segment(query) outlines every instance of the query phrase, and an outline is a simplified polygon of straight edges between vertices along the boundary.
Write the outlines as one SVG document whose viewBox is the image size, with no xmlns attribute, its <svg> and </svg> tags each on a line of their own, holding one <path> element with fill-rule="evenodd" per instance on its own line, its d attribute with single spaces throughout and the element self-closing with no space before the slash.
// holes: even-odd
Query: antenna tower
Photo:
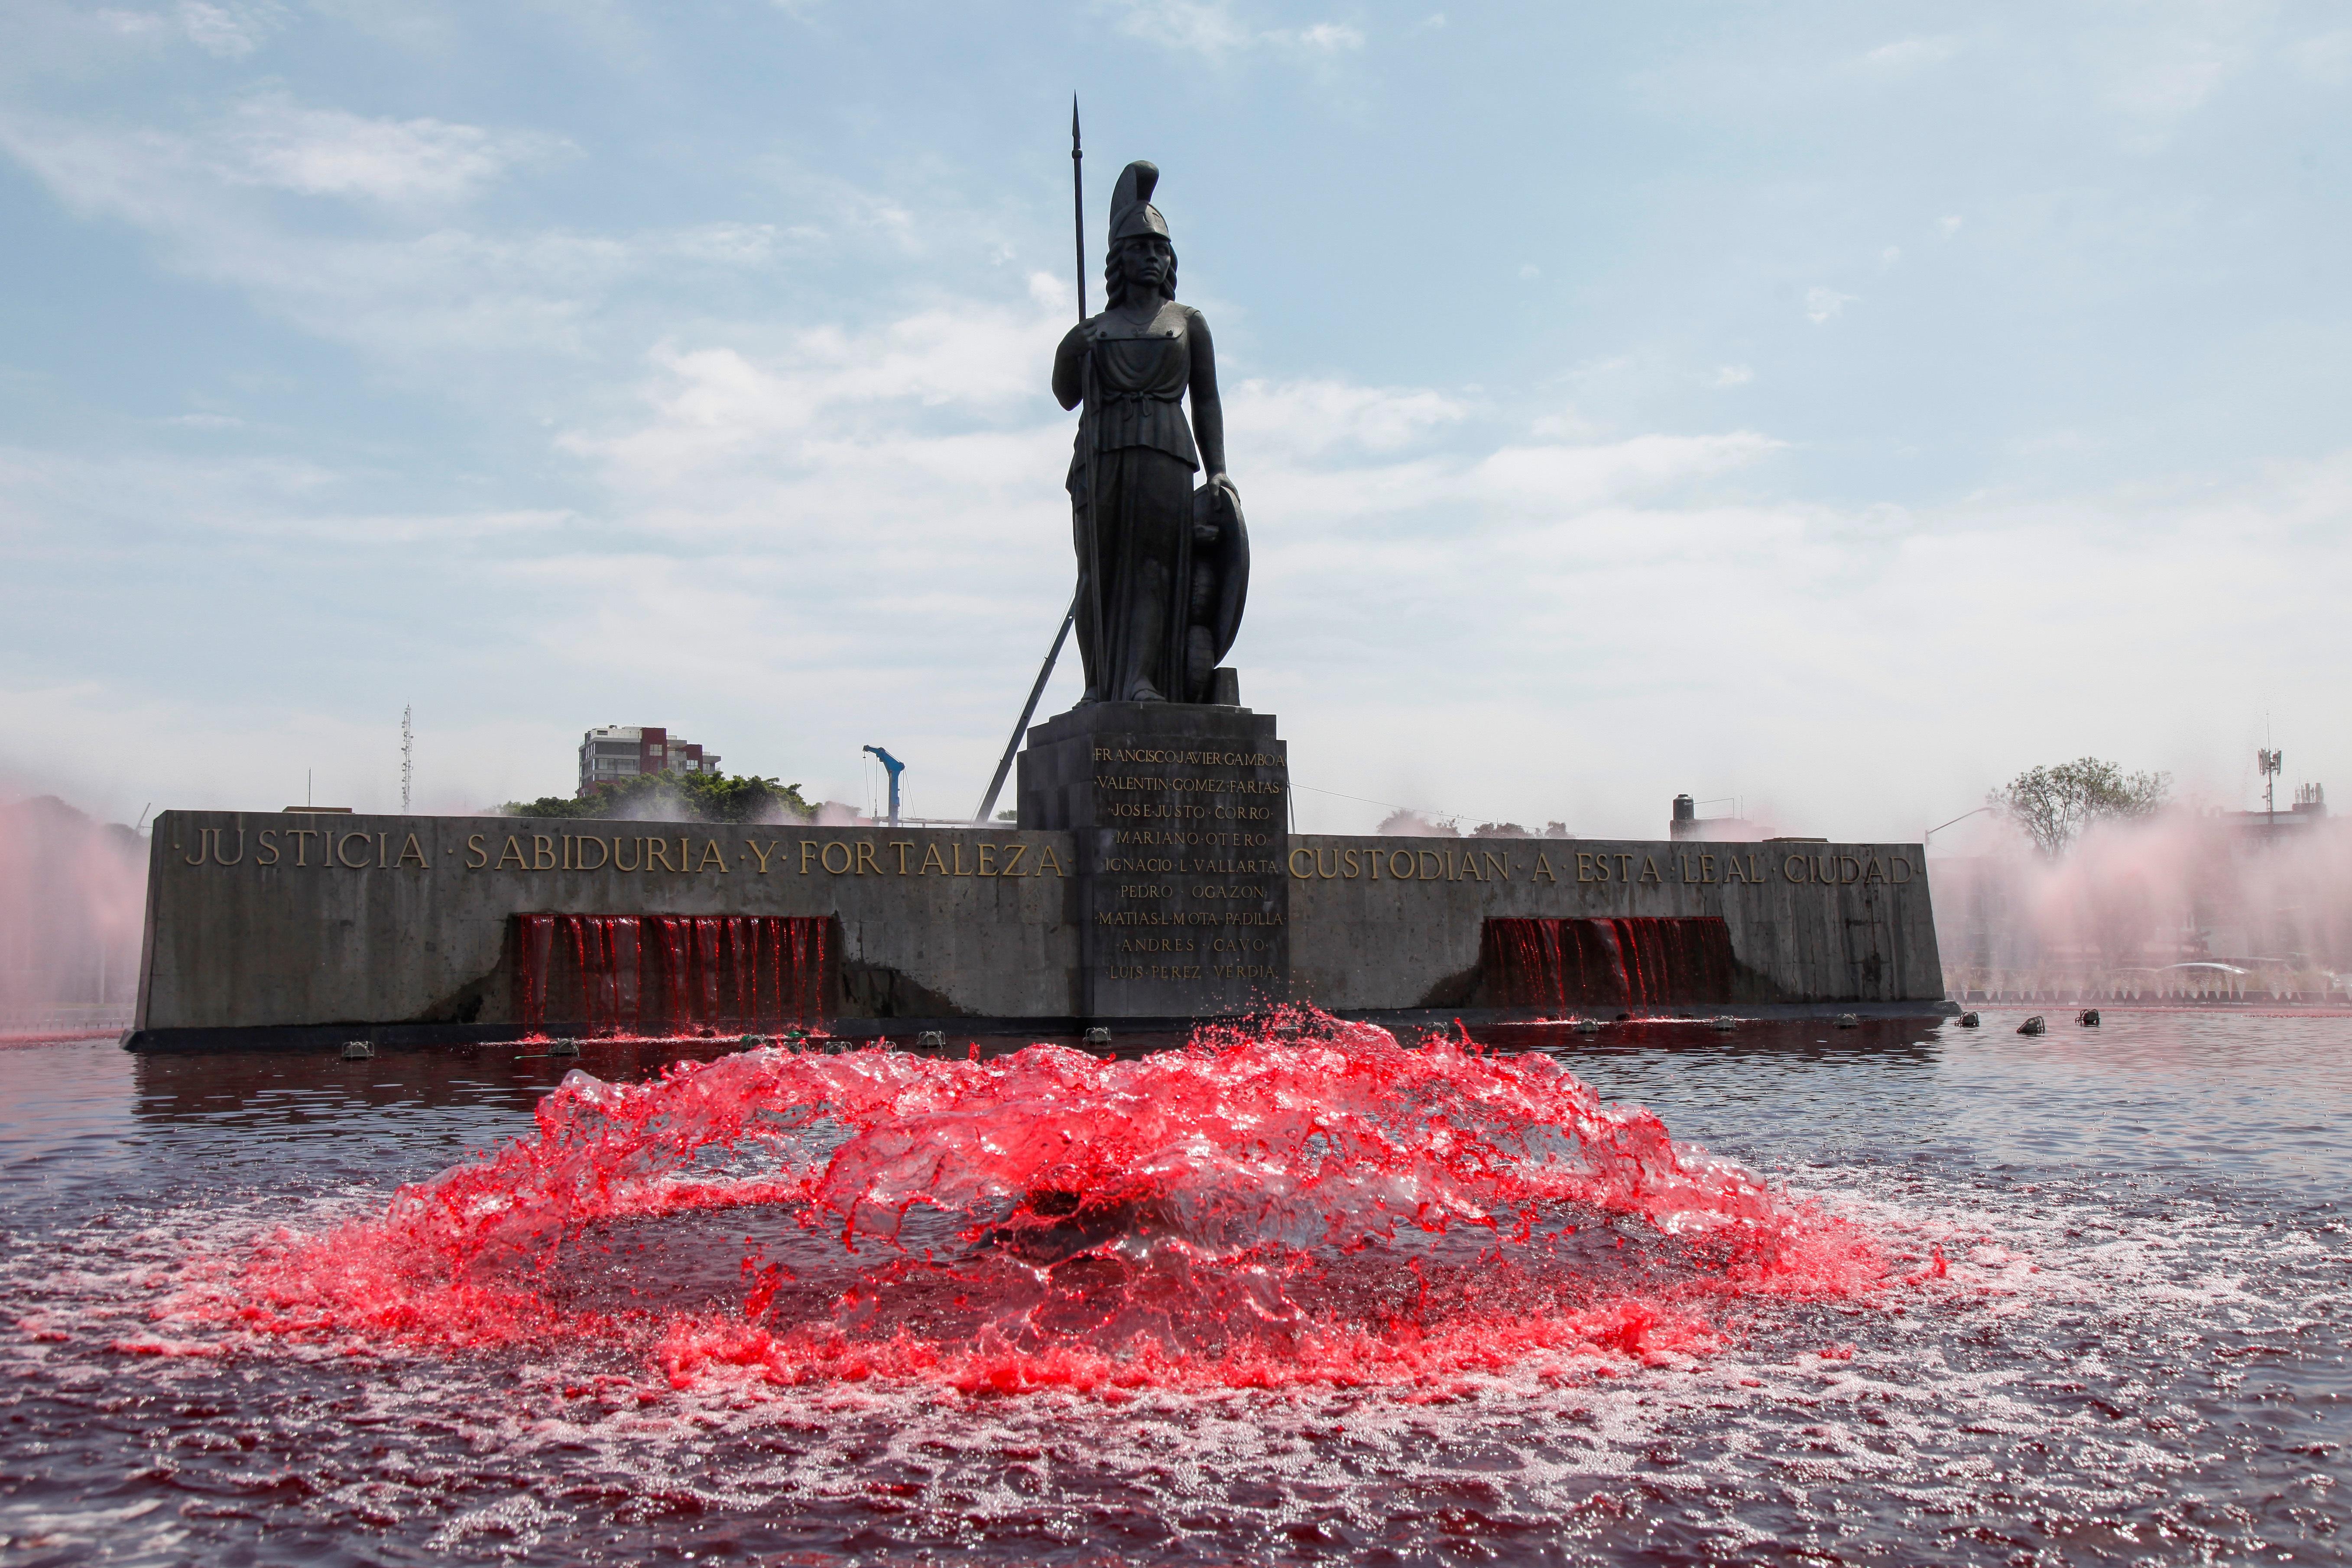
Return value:
<svg viewBox="0 0 2352 1568">
<path fill-rule="evenodd" d="M 401 729 L 401 802 L 404 815 L 407 814 L 410 809 L 413 781 L 413 727 L 412 723 L 413 705 L 404 705 Z"/>
</svg>

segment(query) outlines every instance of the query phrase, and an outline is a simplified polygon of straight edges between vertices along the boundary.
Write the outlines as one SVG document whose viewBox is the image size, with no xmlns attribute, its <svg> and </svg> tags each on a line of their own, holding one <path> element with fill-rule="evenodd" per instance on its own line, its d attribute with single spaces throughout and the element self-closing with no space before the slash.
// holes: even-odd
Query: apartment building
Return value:
<svg viewBox="0 0 2352 1568">
<path fill-rule="evenodd" d="M 682 774 L 719 773 L 720 757 L 698 744 L 673 738 L 665 727 L 610 725 L 587 731 L 578 752 L 579 775 L 578 795 L 584 797 L 601 785 L 640 775 L 669 771 Z"/>
</svg>

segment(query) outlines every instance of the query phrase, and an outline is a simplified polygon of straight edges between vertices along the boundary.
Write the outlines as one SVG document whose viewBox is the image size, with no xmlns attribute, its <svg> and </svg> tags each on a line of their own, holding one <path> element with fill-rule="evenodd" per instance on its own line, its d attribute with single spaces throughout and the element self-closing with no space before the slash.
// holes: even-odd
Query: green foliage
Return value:
<svg viewBox="0 0 2352 1568">
<path fill-rule="evenodd" d="M 2168 773 L 2145 772 L 2126 775 L 2113 763 L 2087 756 L 2063 764 L 2034 767 L 1988 796 L 1988 801 L 2029 836 L 2042 854 L 2055 858 L 2091 824 L 2101 819 L 2128 820 L 2148 816 L 2167 805 L 2171 779 Z"/>
<path fill-rule="evenodd" d="M 509 802 L 498 809 L 501 815 L 556 818 L 611 818 L 736 823 L 772 820 L 782 816 L 810 818 L 815 810 L 795 785 L 756 776 L 665 773 L 636 776 L 604 784 L 587 797 L 547 796 L 530 802 Z"/>
</svg>

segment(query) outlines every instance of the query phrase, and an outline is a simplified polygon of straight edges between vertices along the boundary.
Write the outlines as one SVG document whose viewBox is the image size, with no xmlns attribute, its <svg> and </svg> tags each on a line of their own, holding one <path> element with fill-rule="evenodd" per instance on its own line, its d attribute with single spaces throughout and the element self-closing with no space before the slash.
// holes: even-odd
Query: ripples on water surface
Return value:
<svg viewBox="0 0 2352 1568">
<path fill-rule="evenodd" d="M 997 1135 L 1024 1120 L 934 1124 L 933 1143 L 972 1133 L 961 1166 L 909 1168 L 882 1118 L 754 1116 L 733 1144 L 699 1143 L 678 1089 L 617 1143 L 593 1104 L 543 1139 L 532 1113 L 570 1068 L 637 1083 L 665 1065 L 658 1047 L 591 1045 L 576 1064 L 516 1051 L 132 1058 L 108 1042 L 0 1048 L 0 1558 L 9 1563 L 857 1561 L 1887 1562 L 2342 1561 L 2347 1150 L 2348 1020 L 2109 1012 L 2105 1027 L 2021 1039 L 2000 1013 L 1985 1027 L 1648 1025 L 1587 1037 L 1496 1030 L 1489 1055 L 1302 1076 L 1269 1044 L 1237 1056 L 1263 1149 L 1193 1149 L 1177 1173 L 1121 1144 L 1121 1129 L 1183 1116 L 1186 1092 L 1248 1097 L 1203 1068 L 1136 1089 L 1135 1069 L 1033 1057 L 1022 1107 L 1058 1071 L 1081 1171 Z M 1575 1148 L 1547 1145 L 1529 1115 L 1580 1116 L 1569 1079 L 1518 1059 L 1535 1047 L 1612 1101 L 1652 1109 L 1685 1150 L 1662 1166 L 1635 1117 L 1593 1121 Z M 899 1061 L 932 1112 L 1011 1088 L 1010 1066 Z M 950 1194 L 953 1214 L 909 1210 L 899 1247 L 840 1247 L 845 1211 L 870 1234 L 913 1187 Z M 789 1159 L 874 1156 L 848 1192 L 780 1187 Z M 439 1212 L 391 1205 L 395 1189 L 456 1167 Z M 774 1109 L 817 1079 L 789 1062 L 759 1079 Z M 1689 1151 L 1696 1143 L 1766 1178 L 1761 1196 Z"/>
</svg>

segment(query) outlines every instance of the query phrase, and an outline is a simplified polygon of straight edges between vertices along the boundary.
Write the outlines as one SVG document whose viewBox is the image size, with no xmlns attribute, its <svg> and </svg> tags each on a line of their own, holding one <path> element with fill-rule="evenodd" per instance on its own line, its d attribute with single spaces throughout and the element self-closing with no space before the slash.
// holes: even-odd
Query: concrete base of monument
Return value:
<svg viewBox="0 0 2352 1568">
<path fill-rule="evenodd" d="M 164 812 L 152 837 L 140 1000 L 127 1044 L 140 1049 L 490 1043 L 544 1036 L 772 1035 L 796 1021 L 849 1037 L 1076 1032 L 1176 1032 L 1276 999 L 1309 1000 L 1349 1017 L 1493 1021 L 1616 1014 L 1937 1016 L 1948 1012 L 1918 846 L 1403 838 L 1289 834 L 1281 750 L 1271 719 L 1233 708 L 1151 710 L 1108 704 L 1040 726 L 1024 772 L 1024 813 L 1077 819 L 1066 828 L 907 829 L 502 818 L 390 817 Z"/>
</svg>

